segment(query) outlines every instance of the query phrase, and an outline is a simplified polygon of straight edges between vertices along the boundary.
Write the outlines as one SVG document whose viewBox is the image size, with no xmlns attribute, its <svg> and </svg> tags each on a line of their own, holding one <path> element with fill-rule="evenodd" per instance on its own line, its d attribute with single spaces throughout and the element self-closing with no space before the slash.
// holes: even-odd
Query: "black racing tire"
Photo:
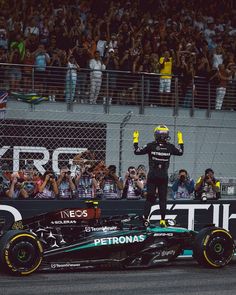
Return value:
<svg viewBox="0 0 236 295">
<path fill-rule="evenodd" d="M 207 267 L 216 268 L 220 268 L 225 266 L 230 263 L 233 257 L 235 248 L 234 241 L 232 237 L 229 232 L 222 228 L 214 227 L 208 227 L 201 230 L 196 236 L 194 241 L 193 250 L 193 256 L 197 261 L 201 265 Z"/>
<path fill-rule="evenodd" d="M 36 236 L 26 231 L 16 230 L 10 230 L 3 235 L 0 240 L 0 264 L 2 269 L 12 274 L 25 276 L 30 274 L 36 271 L 40 265 L 42 261 L 43 254 L 43 250 L 42 246 L 40 242 Z"/>
</svg>

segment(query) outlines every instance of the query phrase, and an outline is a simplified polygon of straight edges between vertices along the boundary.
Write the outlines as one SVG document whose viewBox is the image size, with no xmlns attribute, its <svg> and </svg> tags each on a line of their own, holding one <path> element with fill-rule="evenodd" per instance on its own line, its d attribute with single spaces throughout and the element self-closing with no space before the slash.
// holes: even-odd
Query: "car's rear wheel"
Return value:
<svg viewBox="0 0 236 295">
<path fill-rule="evenodd" d="M 197 235 L 194 242 L 193 252 L 193 256 L 198 262 L 201 265 L 214 268 L 218 268 L 223 267 L 230 263 L 234 254 L 234 241 L 232 237 L 229 232 L 224 229 L 215 227 L 209 227 L 200 231 Z"/>
<path fill-rule="evenodd" d="M 13 274 L 20 275 L 28 275 L 32 273 L 37 270 L 41 263 L 42 259 L 43 249 L 41 244 L 37 237 L 30 233 L 25 231 L 15 230 L 11 230 L 13 231 L 6 232 L 0 240 L 0 262 L 3 268 L 7 271 Z"/>
</svg>

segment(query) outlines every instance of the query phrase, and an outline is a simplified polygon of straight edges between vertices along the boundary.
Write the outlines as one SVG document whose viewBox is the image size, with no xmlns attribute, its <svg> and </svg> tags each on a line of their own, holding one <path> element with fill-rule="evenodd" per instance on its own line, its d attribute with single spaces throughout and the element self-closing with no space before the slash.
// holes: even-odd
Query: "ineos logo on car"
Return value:
<svg viewBox="0 0 236 295">
<path fill-rule="evenodd" d="M 60 215 L 62 219 L 73 218 L 78 218 L 87 217 L 88 215 L 88 214 L 87 210 L 65 210 L 60 212 Z"/>
</svg>

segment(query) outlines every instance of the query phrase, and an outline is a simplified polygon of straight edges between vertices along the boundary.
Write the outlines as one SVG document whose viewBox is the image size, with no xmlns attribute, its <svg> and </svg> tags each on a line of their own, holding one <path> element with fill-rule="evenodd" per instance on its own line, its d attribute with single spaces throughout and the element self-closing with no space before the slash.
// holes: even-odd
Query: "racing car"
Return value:
<svg viewBox="0 0 236 295">
<path fill-rule="evenodd" d="M 216 268 L 223 267 L 230 263 L 234 254 L 234 241 L 230 233 L 222 228 L 209 225 L 198 232 L 177 226 L 172 220 L 167 221 L 168 227 L 161 227 L 157 224 L 143 224 L 143 219 L 136 215 L 114 216 L 108 217 L 102 216 L 97 204 L 89 202 L 82 208 L 66 209 L 47 213 L 15 222 L 9 226 L 2 227 L 0 238 L 0 262 L 1 268 L 13 274 L 20 275 L 28 275 L 38 270 L 72 270 L 84 268 L 119 267 L 124 269 L 155 266 L 161 263 L 174 260 L 186 250 L 192 250 L 193 256 L 201 266 Z"/>
</svg>

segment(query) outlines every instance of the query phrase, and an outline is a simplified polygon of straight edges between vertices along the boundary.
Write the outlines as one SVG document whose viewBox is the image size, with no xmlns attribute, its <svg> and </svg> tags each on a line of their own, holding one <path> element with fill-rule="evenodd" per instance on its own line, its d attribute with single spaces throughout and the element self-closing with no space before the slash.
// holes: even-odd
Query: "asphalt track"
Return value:
<svg viewBox="0 0 236 295">
<path fill-rule="evenodd" d="M 180 295 L 184 294 L 219 295 L 231 295 L 235 294 L 236 286 L 236 263 L 235 259 L 230 265 L 222 269 L 206 269 L 199 266 L 192 260 L 182 260 L 159 266 L 155 268 L 142 270 L 138 269 L 134 270 L 117 271 L 86 271 L 51 273 L 39 272 L 27 277 L 14 277 L 4 274 L 0 274 L 0 294 L 3 295 L 18 294 L 16 295 L 61 294 L 67 295 L 74 294 L 90 294 L 131 295 L 143 294 L 141 295 L 156 294 L 172 294 Z"/>
</svg>

